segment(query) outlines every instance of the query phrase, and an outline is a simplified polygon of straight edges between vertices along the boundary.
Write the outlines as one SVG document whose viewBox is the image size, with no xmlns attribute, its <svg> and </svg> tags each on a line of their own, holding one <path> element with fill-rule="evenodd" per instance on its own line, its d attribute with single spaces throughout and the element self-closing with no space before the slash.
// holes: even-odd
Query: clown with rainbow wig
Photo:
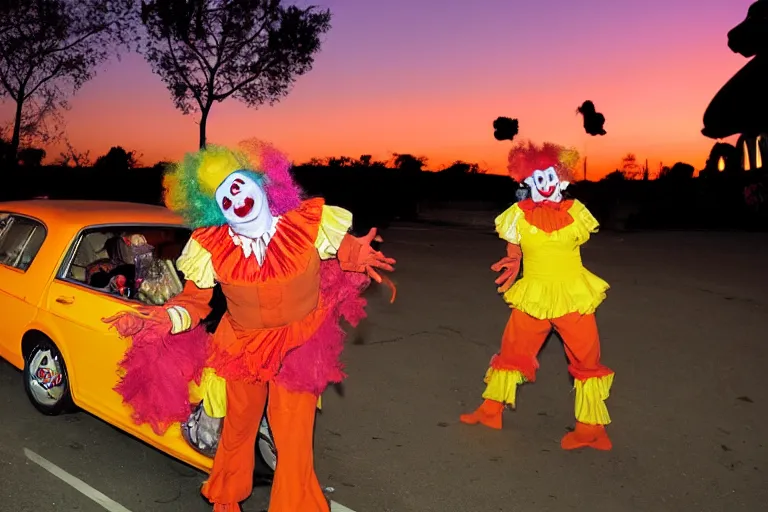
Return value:
<svg viewBox="0 0 768 512">
<path fill-rule="evenodd" d="M 381 241 L 374 228 L 362 239 L 349 234 L 353 215 L 318 198 L 304 200 L 291 177 L 288 159 L 269 145 L 249 141 L 236 150 L 213 146 L 188 155 L 165 174 L 165 205 L 182 216 L 193 232 L 176 265 L 187 281 L 183 292 L 164 305 L 105 320 L 134 341 L 121 365 L 124 375 L 117 389 L 134 412 L 134 422 L 149 423 L 159 435 L 176 421 L 188 428 L 189 412 L 196 402 L 203 423 L 224 419 L 211 474 L 201 490 L 216 512 L 236 512 L 252 491 L 254 447 L 265 406 L 279 457 L 270 498 L 269 512 L 328 512 L 330 508 L 315 474 L 313 458 L 313 427 L 320 395 L 330 383 L 338 383 L 345 377 L 340 360 L 345 335 L 339 324 L 342 317 L 354 325 L 365 315 L 362 292 L 372 280 L 392 284 L 375 269 L 392 271 L 395 261 L 370 247 L 373 240 Z M 213 289 L 219 283 L 228 307 L 212 337 L 199 322 L 209 315 Z M 194 432 L 196 439 L 206 432 Z"/>
<path fill-rule="evenodd" d="M 568 450 L 584 447 L 610 451 L 612 445 L 604 427 L 611 421 L 604 402 L 608 397 L 615 373 L 600 362 L 600 342 L 594 313 L 605 297 L 609 285 L 586 269 L 582 264 L 580 248 L 598 229 L 598 222 L 581 202 L 563 198 L 572 171 L 579 159 L 578 152 L 549 143 L 538 146 L 530 142 L 517 142 L 510 152 L 508 169 L 512 178 L 521 184 L 522 198 L 495 219 L 496 231 L 507 244 L 507 255 L 491 267 L 493 271 L 502 273 L 495 283 L 512 311 L 502 337 L 501 351 L 492 358 L 485 377 L 484 401 L 476 411 L 461 416 L 461 421 L 468 424 L 481 424 L 494 429 L 502 429 L 502 414 L 506 406 L 515 407 L 517 387 L 526 382 L 534 382 L 539 364 L 536 356 L 553 328 L 563 340 L 575 389 L 575 429 L 562 438 L 561 447 Z M 524 274 L 518 280 L 522 262 Z"/>
</svg>

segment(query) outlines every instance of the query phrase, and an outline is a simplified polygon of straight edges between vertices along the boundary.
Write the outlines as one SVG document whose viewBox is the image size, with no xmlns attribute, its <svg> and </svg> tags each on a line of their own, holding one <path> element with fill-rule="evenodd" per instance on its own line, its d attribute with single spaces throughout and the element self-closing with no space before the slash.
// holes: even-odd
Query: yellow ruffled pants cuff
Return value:
<svg viewBox="0 0 768 512">
<path fill-rule="evenodd" d="M 515 407 L 517 386 L 523 384 L 526 380 L 523 374 L 518 370 L 501 370 L 493 368 L 489 368 L 486 374 L 484 381 L 487 385 L 486 389 L 482 396 L 483 398 L 506 404 Z"/>
<path fill-rule="evenodd" d="M 594 377 L 583 380 L 576 379 L 574 382 L 575 396 L 575 414 L 576 420 L 582 423 L 590 425 L 609 425 L 611 421 L 607 408 L 604 402 L 609 397 L 614 377 L 613 373 L 599 377 Z"/>
<path fill-rule="evenodd" d="M 226 386 L 226 380 L 218 376 L 213 368 L 204 368 L 200 385 L 191 384 L 191 401 L 196 402 L 202 400 L 205 412 L 209 417 L 216 418 L 222 418 L 225 416 L 227 407 Z"/>
</svg>

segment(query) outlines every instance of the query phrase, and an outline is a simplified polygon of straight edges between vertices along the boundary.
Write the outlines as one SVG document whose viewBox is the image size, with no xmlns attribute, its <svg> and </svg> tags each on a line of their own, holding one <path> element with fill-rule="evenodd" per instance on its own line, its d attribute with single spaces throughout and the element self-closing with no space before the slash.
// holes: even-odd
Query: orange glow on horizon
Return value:
<svg viewBox="0 0 768 512">
<path fill-rule="evenodd" d="M 743 20 L 751 0 L 706 4 L 692 10 L 680 0 L 669 0 L 651 9 L 641 0 L 608 3 L 599 13 L 565 2 L 556 29 L 543 38 L 539 36 L 554 24 L 549 4 L 478 2 L 469 12 L 459 3 L 446 3 L 440 7 L 452 29 L 429 29 L 435 11 L 427 9 L 418 16 L 402 16 L 413 9 L 402 0 L 391 3 L 341 2 L 334 9 L 335 23 L 310 73 L 298 79 L 290 95 L 274 106 L 251 110 L 233 98 L 213 106 L 208 123 L 208 141 L 228 145 L 254 136 L 272 142 L 298 164 L 314 158 L 371 155 L 374 160 L 390 161 L 394 152 L 428 157 L 427 169 L 439 170 L 458 160 L 476 164 L 493 174 L 505 174 L 509 145 L 493 139 L 492 120 L 501 115 L 520 119 L 519 138 L 575 147 L 587 161 L 586 178 L 595 181 L 620 167 L 623 156 L 631 152 L 653 169 L 682 161 L 702 170 L 715 142 L 701 135 L 702 115 L 713 96 L 748 60 L 730 51 L 724 41 L 726 32 Z M 116 145 L 136 151 L 142 164 L 179 159 L 187 152 L 197 150 L 198 128 L 195 117 L 182 115 L 173 105 L 166 87 L 139 54 L 128 54 L 108 64 L 71 99 L 66 118 L 66 137 L 79 152 L 89 151 L 92 161 Z M 606 136 L 589 137 L 575 108 L 589 98 L 606 118 Z M 586 38 L 582 22 L 598 14 L 607 16 Z M 7 101 L 0 108 L 2 120 L 12 120 L 13 105 Z M 49 163 L 65 148 L 47 147 Z M 398 32 L 389 24 L 375 20 L 399 20 Z"/>
</svg>

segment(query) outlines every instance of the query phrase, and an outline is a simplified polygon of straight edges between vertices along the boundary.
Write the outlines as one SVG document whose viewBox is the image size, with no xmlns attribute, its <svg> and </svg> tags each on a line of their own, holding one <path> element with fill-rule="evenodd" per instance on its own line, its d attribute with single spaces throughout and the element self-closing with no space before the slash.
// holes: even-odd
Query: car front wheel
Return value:
<svg viewBox="0 0 768 512">
<path fill-rule="evenodd" d="M 261 460 L 266 466 L 266 473 L 274 473 L 277 463 L 277 452 L 269 425 L 265 414 L 262 420 L 259 431 L 257 442 L 258 450 Z"/>
<path fill-rule="evenodd" d="M 26 356 L 23 374 L 25 391 L 34 407 L 43 414 L 54 416 L 73 410 L 74 406 L 72 401 L 67 370 L 63 357 L 54 343 L 49 340 L 40 340 L 33 347 Z"/>
</svg>

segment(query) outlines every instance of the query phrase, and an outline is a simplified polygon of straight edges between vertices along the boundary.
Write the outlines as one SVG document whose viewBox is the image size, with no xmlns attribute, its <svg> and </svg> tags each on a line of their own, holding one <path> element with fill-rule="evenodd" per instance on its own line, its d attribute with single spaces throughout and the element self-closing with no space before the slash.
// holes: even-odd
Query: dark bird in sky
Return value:
<svg viewBox="0 0 768 512">
<path fill-rule="evenodd" d="M 584 128 L 587 133 L 592 136 L 603 135 L 607 133 L 604 128 L 605 118 L 603 114 L 596 111 L 594 103 L 587 99 L 576 111 L 583 116 Z"/>
<path fill-rule="evenodd" d="M 494 136 L 498 141 L 508 140 L 512 141 L 519 131 L 519 124 L 517 119 L 513 119 L 506 117 L 499 117 L 493 122 L 494 132 Z"/>
</svg>

